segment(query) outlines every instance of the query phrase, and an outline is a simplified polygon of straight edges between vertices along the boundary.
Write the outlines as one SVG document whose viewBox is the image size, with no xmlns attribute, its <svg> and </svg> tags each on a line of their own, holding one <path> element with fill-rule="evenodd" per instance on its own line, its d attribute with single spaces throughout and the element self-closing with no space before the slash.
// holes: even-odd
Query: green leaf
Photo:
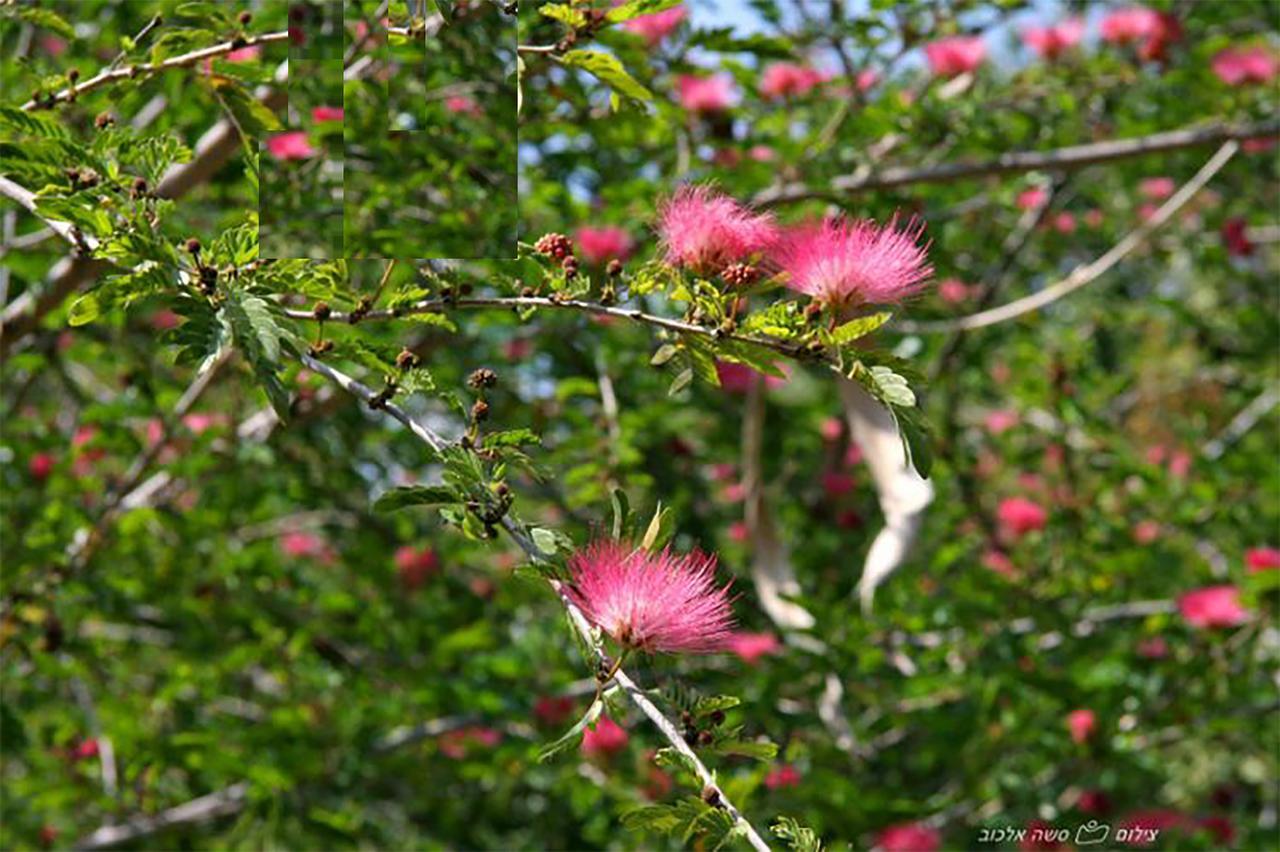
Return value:
<svg viewBox="0 0 1280 852">
<path fill-rule="evenodd" d="M 242 86 L 226 78 L 215 78 L 211 85 L 241 131 L 249 138 L 259 138 L 268 133 L 280 131 L 283 127 L 274 113 Z"/>
<path fill-rule="evenodd" d="M 606 19 L 607 23 L 620 23 L 641 16 L 667 10 L 680 4 L 683 0 L 626 0 L 628 1 L 617 6 L 607 12 Z"/>
<path fill-rule="evenodd" d="M 454 19 L 454 0 L 433 0 L 434 5 L 444 21 L 450 24 Z"/>
<path fill-rule="evenodd" d="M 591 74 L 616 91 L 634 100 L 645 102 L 653 99 L 652 93 L 629 74 L 618 59 L 610 54 L 597 51 L 583 50 L 573 50 L 558 58 L 559 62 L 569 67 L 581 68 Z"/>
<path fill-rule="evenodd" d="M 71 306 L 68 317 L 69 325 L 81 326 L 94 321 L 103 314 L 118 306 L 126 306 L 140 298 L 162 292 L 173 284 L 173 277 L 154 261 L 145 261 L 129 273 L 106 276 L 100 285 L 78 297 Z"/>
<path fill-rule="evenodd" d="M 697 700 L 691 711 L 694 715 L 700 717 L 709 715 L 717 711 L 724 711 L 740 705 L 742 700 L 737 697 L 730 695 L 705 696 Z"/>
<path fill-rule="evenodd" d="M 539 750 L 538 761 L 545 762 L 556 755 L 576 745 L 580 740 L 584 730 L 590 725 L 594 725 L 600 716 L 604 708 L 604 701 L 593 701 L 587 711 L 572 728 L 556 740 Z"/>
<path fill-rule="evenodd" d="M 838 345 L 846 345 L 874 331 L 886 323 L 893 315 L 889 312 L 878 313 L 853 319 L 841 325 L 831 332 L 832 342 Z"/>
<path fill-rule="evenodd" d="M 916 398 L 906 379 L 891 368 L 883 365 L 875 365 L 868 368 L 860 364 L 855 366 L 854 377 L 861 381 L 876 398 L 889 405 L 906 408 L 915 407 Z"/>
<path fill-rule="evenodd" d="M 664 344 L 655 352 L 650 361 L 650 366 L 659 367 L 663 366 L 667 363 L 679 352 L 679 348 L 673 344 Z"/>
<path fill-rule="evenodd" d="M 780 816 L 771 827 L 773 834 L 783 840 L 787 841 L 789 848 L 795 852 L 822 852 L 822 846 L 819 838 L 813 830 L 804 826 L 792 818 L 784 816 Z"/>
<path fill-rule="evenodd" d="M 54 195 L 37 195 L 35 199 L 36 212 L 43 218 L 69 222 L 77 226 L 85 233 L 98 237 L 104 237 L 110 234 L 113 226 L 110 214 L 96 203 L 96 199 L 87 196 L 69 197 Z"/>
<path fill-rule="evenodd" d="M 530 537 L 539 551 L 549 557 L 559 552 L 570 552 L 573 548 L 573 542 L 564 534 L 552 529 L 540 527 L 535 527 L 530 532 Z"/>
<path fill-rule="evenodd" d="M 6 129 L 20 134 L 47 139 L 70 140 L 70 133 L 62 124 L 44 116 L 23 111 L 19 109 L 10 107 L 0 107 L 0 129 Z"/>
<path fill-rule="evenodd" d="M 215 312 L 204 299 L 182 298 L 174 306 L 174 311 L 184 317 L 184 321 L 166 335 L 166 339 L 180 347 L 174 362 L 180 365 L 197 365 L 197 373 L 202 374 L 232 341 L 233 335 L 225 312 Z"/>
<path fill-rule="evenodd" d="M 722 28 L 696 31 L 690 39 L 690 43 L 707 50 L 722 53 L 750 53 L 759 58 L 788 58 L 794 56 L 794 48 L 788 40 L 758 33 L 747 36 L 735 36 L 733 28 Z"/>
<path fill-rule="evenodd" d="M 613 514 L 612 536 L 616 541 L 621 539 L 629 521 L 630 513 L 629 501 L 625 492 L 620 488 L 614 488 L 610 494 Z"/>
<path fill-rule="evenodd" d="M 392 488 L 380 495 L 374 503 L 372 508 L 377 512 L 391 512 L 411 506 L 435 506 L 456 504 L 461 501 L 454 489 L 447 486 L 423 486 L 415 485 Z"/>
<path fill-rule="evenodd" d="M 663 507 L 659 501 L 640 545 L 644 550 L 653 551 L 665 546 L 674 533 L 674 517 L 669 508 Z"/>
<path fill-rule="evenodd" d="M 182 28 L 166 30 L 152 46 L 149 57 L 152 63 L 158 63 L 170 58 L 202 48 L 211 46 L 219 42 L 219 37 L 215 32 L 205 29 Z"/>
<path fill-rule="evenodd" d="M 76 36 L 74 29 L 66 20 L 51 10 L 45 8 L 22 4 L 12 6 L 4 6 L 4 17 L 16 17 L 35 26 L 52 31 L 69 40 L 75 40 Z"/>
<path fill-rule="evenodd" d="M 548 18 L 561 22 L 571 29 L 578 29 L 584 27 L 587 23 L 587 17 L 583 11 L 563 3 L 546 3 L 538 8 L 539 13 Z"/>
<path fill-rule="evenodd" d="M 766 762 L 774 759 L 778 752 L 778 747 L 775 743 L 746 740 L 731 739 L 717 742 L 706 748 L 708 752 L 719 755 L 733 755 L 746 757 Z"/>
<path fill-rule="evenodd" d="M 920 410 L 914 408 L 891 408 L 899 429 L 909 461 L 922 478 L 929 478 L 933 464 L 932 439 L 928 422 Z"/>
<path fill-rule="evenodd" d="M 484 448 L 488 449 L 508 447 L 516 447 L 532 445 L 536 446 L 541 444 L 541 438 L 530 429 L 517 429 L 491 433 L 485 435 L 482 443 Z"/>
<path fill-rule="evenodd" d="M 689 386 L 692 382 L 694 375 L 693 367 L 687 367 L 679 373 L 672 382 L 668 390 L 668 396 L 674 396 Z"/>
<path fill-rule="evenodd" d="M 274 410 L 282 420 L 286 420 L 289 412 L 289 397 L 278 375 L 282 332 L 276 322 L 268 303 L 260 297 L 238 290 L 232 290 L 227 293 L 223 308 L 230 323 L 235 342 L 243 351 Z"/>
</svg>

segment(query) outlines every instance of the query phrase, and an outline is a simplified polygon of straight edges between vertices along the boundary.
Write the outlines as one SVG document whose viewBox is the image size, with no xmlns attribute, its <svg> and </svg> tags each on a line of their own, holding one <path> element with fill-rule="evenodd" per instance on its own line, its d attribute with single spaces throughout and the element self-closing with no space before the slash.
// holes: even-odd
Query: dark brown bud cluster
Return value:
<svg viewBox="0 0 1280 852">
<path fill-rule="evenodd" d="M 149 196 L 149 186 L 145 178 L 137 177 L 132 183 L 130 193 L 130 199 L 137 200 Z"/>
<path fill-rule="evenodd" d="M 623 270 L 623 265 L 620 259 L 614 258 L 609 261 L 606 267 L 606 272 L 608 276 L 616 278 L 622 274 Z"/>
<path fill-rule="evenodd" d="M 75 84 L 80 77 L 80 73 L 78 69 L 72 68 L 66 72 L 66 77 L 71 84 Z"/>
<path fill-rule="evenodd" d="M 66 170 L 64 174 L 70 183 L 73 191 L 92 188 L 97 186 L 99 182 L 99 176 L 93 169 L 85 167 L 73 167 Z"/>
<path fill-rule="evenodd" d="M 238 21 L 241 26 L 246 26 L 250 24 L 252 20 L 252 13 L 246 10 L 240 13 L 237 18 Z"/>
<path fill-rule="evenodd" d="M 467 381 L 468 385 L 472 388 L 476 390 L 488 389 L 496 386 L 498 379 L 497 375 L 492 369 L 486 368 L 479 368 L 471 373 Z"/>
<path fill-rule="evenodd" d="M 394 396 L 398 388 L 398 386 L 394 379 L 388 378 L 385 387 L 380 391 L 369 399 L 367 403 L 369 408 L 376 410 L 385 408 Z"/>
<path fill-rule="evenodd" d="M 329 319 L 332 313 L 330 306 L 326 301 L 317 301 L 314 305 L 312 311 L 314 318 L 322 322 Z"/>
<path fill-rule="evenodd" d="M 745 287 L 755 282 L 759 275 L 758 269 L 752 265 L 740 263 L 735 263 L 726 267 L 721 274 L 724 281 L 731 286 L 737 288 Z"/>
<path fill-rule="evenodd" d="M 196 237 L 186 239 L 185 248 L 187 252 L 193 255 L 199 255 L 201 248 L 201 243 Z"/>
<path fill-rule="evenodd" d="M 246 38 L 242 35 L 237 35 L 232 38 L 230 43 L 233 50 L 238 50 L 247 46 L 248 42 Z"/>
<path fill-rule="evenodd" d="M 813 322 L 822 314 L 822 307 L 819 303 L 811 302 L 804 310 L 804 316 L 807 322 Z"/>
<path fill-rule="evenodd" d="M 705 785 L 701 793 L 701 797 L 704 802 L 713 808 L 720 807 L 722 803 L 719 791 L 713 785 Z"/>
<path fill-rule="evenodd" d="M 407 348 L 403 348 L 396 358 L 395 362 L 398 369 L 403 371 L 412 369 L 418 366 L 420 362 L 419 357 L 413 352 Z"/>
<path fill-rule="evenodd" d="M 471 419 L 477 423 L 487 421 L 490 408 L 488 403 L 482 399 L 478 399 L 473 403 L 471 411 Z"/>
<path fill-rule="evenodd" d="M 681 714 L 681 722 L 683 726 L 683 736 L 687 744 L 694 746 L 705 747 L 714 743 L 715 735 L 710 729 L 700 728 L 693 714 L 684 710 Z M 709 719 L 712 727 L 718 727 L 725 721 L 725 714 L 718 710 L 710 714 Z"/>
<path fill-rule="evenodd" d="M 577 274 L 579 270 L 579 262 L 576 256 L 570 255 L 563 259 L 562 264 L 562 268 L 565 274 L 566 279 L 573 279 Z"/>
<path fill-rule="evenodd" d="M 534 247 L 537 252 L 561 261 L 568 257 L 573 256 L 573 244 L 569 237 L 559 233 L 548 233 L 537 240 Z"/>
<path fill-rule="evenodd" d="M 312 357 L 319 358 L 333 350 L 335 343 L 331 340 L 320 340 L 310 346 L 309 352 Z"/>
<path fill-rule="evenodd" d="M 355 325 L 366 317 L 373 307 L 373 299 L 367 296 L 362 296 L 358 301 L 357 306 L 348 313 L 348 323 Z"/>
<path fill-rule="evenodd" d="M 218 276 L 218 270 L 211 266 L 201 266 L 199 269 L 200 286 L 203 293 L 208 296 L 212 296 L 216 292 L 216 288 Z"/>
<path fill-rule="evenodd" d="M 105 129 L 115 124 L 116 120 L 114 116 L 107 112 L 102 112 L 96 116 L 94 123 L 96 129 L 101 130 Z"/>
</svg>

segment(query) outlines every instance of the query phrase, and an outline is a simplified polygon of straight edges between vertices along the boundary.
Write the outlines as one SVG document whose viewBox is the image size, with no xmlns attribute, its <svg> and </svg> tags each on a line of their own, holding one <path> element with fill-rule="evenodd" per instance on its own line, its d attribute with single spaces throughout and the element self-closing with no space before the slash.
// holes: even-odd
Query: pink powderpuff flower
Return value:
<svg viewBox="0 0 1280 852">
<path fill-rule="evenodd" d="M 1144 658 L 1153 660 L 1162 659 L 1168 655 L 1168 643 L 1163 637 L 1155 636 L 1141 640 L 1137 646 L 1137 653 Z"/>
<path fill-rule="evenodd" d="M 416 548 L 410 545 L 403 545 L 395 551 L 394 562 L 400 582 L 409 592 L 419 588 L 434 574 L 439 570 L 439 557 L 431 547 Z"/>
<path fill-rule="evenodd" d="M 1246 257 L 1252 255 L 1254 246 L 1247 236 L 1247 228 L 1245 220 L 1239 217 L 1233 217 L 1224 221 L 1221 230 L 1221 236 L 1224 244 L 1229 254 L 1239 257 Z"/>
<path fill-rule="evenodd" d="M 956 278 L 949 278 L 940 282 L 937 286 L 938 295 L 945 303 L 956 304 L 966 301 L 970 295 L 968 285 Z"/>
<path fill-rule="evenodd" d="M 935 41 L 925 45 L 924 50 L 932 72 L 939 77 L 952 78 L 975 70 L 983 61 L 986 55 L 985 46 L 981 38 L 977 36 L 956 36 Z"/>
<path fill-rule="evenodd" d="M 769 770 L 764 779 L 764 785 L 769 789 L 774 790 L 789 787 L 798 787 L 802 778 L 799 772 L 792 764 L 781 764 Z"/>
<path fill-rule="evenodd" d="M 755 665 L 762 657 L 777 653 L 782 646 L 775 634 L 768 632 L 757 632 L 735 631 L 729 635 L 728 644 L 728 650 L 750 665 Z"/>
<path fill-rule="evenodd" d="M 1047 512 L 1037 503 L 1022 497 L 1012 497 L 1001 501 L 997 509 L 997 517 L 1002 528 L 1014 536 L 1019 537 L 1027 533 L 1043 529 L 1047 521 Z"/>
<path fill-rule="evenodd" d="M 1172 195 L 1177 185 L 1172 178 L 1165 176 L 1143 179 L 1139 185 L 1139 192 L 1147 199 L 1153 201 L 1163 200 Z"/>
<path fill-rule="evenodd" d="M 29 459 L 28 466 L 28 470 L 31 477 L 37 481 L 42 482 L 46 480 L 51 474 L 55 464 L 55 460 L 52 454 L 45 452 L 38 452 Z"/>
<path fill-rule="evenodd" d="M 1238 588 L 1232 585 L 1218 585 L 1203 588 L 1186 593 L 1178 599 L 1178 608 L 1183 618 L 1191 627 L 1203 629 L 1238 626 L 1248 620 L 1248 612 L 1241 603 Z"/>
<path fill-rule="evenodd" d="M 261 54 L 261 47 L 257 45 L 249 46 L 230 51 L 223 57 L 225 61 L 232 62 L 243 62 L 254 61 L 260 58 Z"/>
<path fill-rule="evenodd" d="M 312 146 L 305 131 L 290 131 L 276 134 L 268 138 L 267 143 L 268 152 L 276 159 L 287 161 L 308 159 L 319 155 L 320 151 Z"/>
<path fill-rule="evenodd" d="M 823 492 L 827 498 L 832 499 L 838 498 L 853 491 L 856 485 L 854 478 L 846 473 L 828 470 L 821 475 L 821 484 Z"/>
<path fill-rule="evenodd" d="M 748 157 L 757 162 L 771 162 L 775 160 L 777 155 L 773 148 L 766 145 L 754 145 L 748 151 Z"/>
<path fill-rule="evenodd" d="M 855 84 L 858 91 L 863 92 L 869 91 L 872 88 L 881 80 L 881 74 L 878 70 L 871 68 L 867 68 L 858 72 L 855 78 Z"/>
<path fill-rule="evenodd" d="M 343 121 L 344 115 L 344 110 L 342 107 L 320 106 L 312 109 L 311 114 L 313 122 L 339 122 Z"/>
<path fill-rule="evenodd" d="M 1242 49 L 1227 48 L 1217 53 L 1211 61 L 1211 70 L 1224 83 L 1230 86 L 1239 86 L 1252 83 L 1263 84 L 1270 82 L 1275 77 L 1280 66 L 1275 56 L 1262 46 Z"/>
<path fill-rule="evenodd" d="M 501 732 L 491 728 L 480 726 L 472 726 L 447 732 L 439 737 L 437 741 L 438 747 L 441 753 L 453 760 L 460 760 L 466 756 L 469 744 L 475 744 L 487 748 L 493 748 L 501 742 L 502 736 Z"/>
<path fill-rule="evenodd" d="M 460 95 L 455 95 L 445 98 L 444 105 L 447 110 L 455 114 L 463 114 L 475 116 L 483 115 L 483 111 L 477 102 L 468 96 Z"/>
<path fill-rule="evenodd" d="M 1097 720 L 1094 711 L 1087 709 L 1079 709 L 1069 712 L 1066 722 L 1072 740 L 1079 744 L 1086 742 L 1096 730 Z"/>
<path fill-rule="evenodd" d="M 1019 193 L 1015 200 L 1015 205 L 1020 209 L 1025 211 L 1035 209 L 1046 203 L 1048 199 L 1048 191 L 1039 186 L 1026 189 Z"/>
<path fill-rule="evenodd" d="M 925 226 L 914 219 L 899 230 L 896 217 L 882 228 L 870 220 L 854 221 L 843 218 L 826 219 L 819 225 L 793 229 L 777 248 L 777 263 L 788 276 L 785 285 L 822 303 L 842 307 L 861 304 L 890 304 L 900 302 L 924 289 L 933 271 L 927 260 L 928 244 L 918 244 Z"/>
<path fill-rule="evenodd" d="M 1258 547 L 1249 549 L 1245 553 L 1245 560 L 1249 573 L 1258 573 L 1263 571 L 1280 569 L 1280 550 L 1270 547 Z"/>
<path fill-rule="evenodd" d="M 293 558 L 312 558 L 324 560 L 331 558 L 332 554 L 326 542 L 318 536 L 304 532 L 297 531 L 284 534 L 280 540 L 281 551 L 287 556 Z"/>
<path fill-rule="evenodd" d="M 675 7 L 647 15 L 642 15 L 624 22 L 623 27 L 630 32 L 643 38 L 650 48 L 655 47 L 679 27 L 682 22 L 687 18 L 687 10 L 682 6 Z"/>
<path fill-rule="evenodd" d="M 1150 519 L 1146 519 L 1137 523 L 1132 530 L 1132 536 L 1136 544 L 1145 545 L 1151 544 L 1159 538 L 1161 531 L 1160 525 L 1157 521 Z"/>
<path fill-rule="evenodd" d="M 859 464 L 863 461 L 863 452 L 859 444 L 851 442 L 846 451 L 844 459 L 845 466 L 853 467 Z"/>
<path fill-rule="evenodd" d="M 772 214 L 753 212 L 733 199 L 704 186 L 683 186 L 670 198 L 659 205 L 657 228 L 667 263 L 687 268 L 698 274 L 708 275 L 717 273 L 730 264 L 743 260 L 770 247 L 778 238 L 778 229 Z"/>
<path fill-rule="evenodd" d="M 151 325 L 154 329 L 163 331 L 177 327 L 182 322 L 182 317 L 175 312 L 169 309 L 160 309 L 151 314 L 149 321 Z"/>
<path fill-rule="evenodd" d="M 736 102 L 737 94 L 731 77 L 726 74 L 713 74 L 705 77 L 685 74 L 678 77 L 677 84 L 678 100 L 684 109 L 693 113 L 717 113 L 726 111 Z"/>
<path fill-rule="evenodd" d="M 1008 430 L 1017 426 L 1020 421 L 1019 412 L 1009 409 L 990 411 L 984 419 L 984 426 L 991 435 L 999 435 Z"/>
<path fill-rule="evenodd" d="M 742 502 L 745 498 L 747 493 L 745 484 L 741 482 L 732 482 L 725 485 L 719 495 L 721 500 L 728 503 L 735 503 Z"/>
<path fill-rule="evenodd" d="M 569 719 L 573 712 L 575 702 L 571 696 L 540 696 L 534 704 L 533 711 L 535 718 L 544 726 L 553 728 L 559 726 Z"/>
<path fill-rule="evenodd" d="M 842 434 L 844 424 L 842 419 L 837 417 L 826 417 L 819 426 L 819 432 L 823 440 L 827 442 L 834 442 L 838 440 Z"/>
<path fill-rule="evenodd" d="M 600 227 L 584 226 L 575 231 L 574 240 L 579 247 L 582 258 L 591 264 L 602 265 L 613 259 L 624 261 L 630 257 L 635 244 L 625 229 L 615 226 L 604 226 Z"/>
<path fill-rule="evenodd" d="M 1174 451 L 1170 456 L 1168 468 L 1170 475 L 1177 479 L 1185 479 L 1189 474 L 1193 461 L 1192 455 L 1186 450 L 1179 449 Z"/>
<path fill-rule="evenodd" d="M 1061 234 L 1068 235 L 1074 233 L 1077 228 L 1076 218 L 1071 212 L 1061 211 L 1055 215 L 1051 221 L 1051 225 L 1054 230 Z"/>
<path fill-rule="evenodd" d="M 593 726 L 584 730 L 581 745 L 581 749 L 584 755 L 592 757 L 608 758 L 622 751 L 627 746 L 629 739 L 628 733 L 607 716 L 602 715 Z"/>
<path fill-rule="evenodd" d="M 1036 27 L 1028 28 L 1023 32 L 1024 42 L 1045 59 L 1051 61 L 1056 59 L 1068 50 L 1079 44 L 1084 32 L 1084 22 L 1079 18 L 1069 18 L 1054 25 L 1042 28 Z"/>
<path fill-rule="evenodd" d="M 728 586 L 715 586 L 716 557 L 695 551 L 682 556 L 665 549 L 658 554 L 631 548 L 616 540 L 599 540 L 574 554 L 567 562 L 571 578 L 566 594 L 588 619 L 624 647 L 650 653 L 667 652 L 710 653 L 726 647 L 733 623 Z"/>
<path fill-rule="evenodd" d="M 981 564 L 986 568 L 1010 580 L 1016 579 L 1018 573 L 1016 568 L 1009 556 L 999 550 L 992 549 L 985 551 L 981 558 Z"/>
<path fill-rule="evenodd" d="M 744 521 L 738 521 L 731 524 L 728 529 L 728 536 L 730 540 L 738 543 L 742 543 L 748 541 L 750 537 L 749 529 Z"/>
<path fill-rule="evenodd" d="M 755 382 L 763 379 L 766 389 L 774 389 L 785 384 L 786 379 L 762 373 L 752 367 L 732 362 L 716 361 L 716 367 L 721 386 L 726 392 L 745 395 Z M 789 372 L 788 365 L 779 365 L 783 372 Z"/>
<path fill-rule="evenodd" d="M 98 757 L 100 752 L 98 741 L 94 738 L 87 738 L 80 741 L 71 752 L 71 756 L 73 760 L 88 760 Z"/>
<path fill-rule="evenodd" d="M 761 95 L 767 99 L 773 99 L 804 95 L 828 79 L 828 75 L 821 71 L 794 63 L 778 62 L 767 66 L 761 76 L 759 87 Z"/>
<path fill-rule="evenodd" d="M 895 824 L 883 830 L 878 837 L 878 847 L 885 852 L 937 852 L 941 847 L 941 837 L 937 831 L 921 823 L 912 823 Z"/>
</svg>

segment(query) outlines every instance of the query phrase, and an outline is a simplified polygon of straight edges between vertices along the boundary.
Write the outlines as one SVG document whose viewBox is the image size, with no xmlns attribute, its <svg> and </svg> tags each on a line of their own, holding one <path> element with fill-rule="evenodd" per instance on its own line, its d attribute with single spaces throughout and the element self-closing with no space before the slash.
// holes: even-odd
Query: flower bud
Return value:
<svg viewBox="0 0 1280 852">
<path fill-rule="evenodd" d="M 701 793 L 702 800 L 711 807 L 719 807 L 721 803 L 719 792 L 713 785 L 706 785 L 703 789 Z"/>
<path fill-rule="evenodd" d="M 615 258 L 608 262 L 606 269 L 607 274 L 611 277 L 616 277 L 622 274 L 623 270 L 623 264 L 619 259 Z"/>
<path fill-rule="evenodd" d="M 489 411 L 489 404 L 483 400 L 476 400 L 473 404 L 471 411 L 472 420 L 476 422 L 482 422 L 488 419 Z"/>
<path fill-rule="evenodd" d="M 534 245 L 535 251 L 562 261 L 566 258 L 573 255 L 573 247 L 572 242 L 565 234 L 555 233 L 548 233 L 538 239 Z"/>
<path fill-rule="evenodd" d="M 186 251 L 194 255 L 198 255 L 201 250 L 201 243 L 197 238 L 193 237 L 187 239 L 185 246 Z"/>
<path fill-rule="evenodd" d="M 408 370 L 417 366 L 419 362 L 418 356 L 407 348 L 403 348 L 396 358 L 396 365 L 399 370 Z"/>
<path fill-rule="evenodd" d="M 75 68 L 72 68 L 67 71 L 66 76 L 69 81 L 73 84 L 78 81 L 80 74 L 79 70 Z"/>
<path fill-rule="evenodd" d="M 313 307 L 313 315 L 315 319 L 322 321 L 329 319 L 332 313 L 329 304 L 325 301 L 317 301 Z"/>
<path fill-rule="evenodd" d="M 498 378 L 496 373 L 492 369 L 486 368 L 479 368 L 471 373 L 468 379 L 468 385 L 477 390 L 494 387 L 497 383 Z"/>
<path fill-rule="evenodd" d="M 109 112 L 102 112 L 96 116 L 94 123 L 96 129 L 101 130 L 105 129 L 115 123 L 115 118 Z"/>
<path fill-rule="evenodd" d="M 237 19 L 240 25 L 246 26 L 252 22 L 252 13 L 246 10 L 239 14 Z"/>
</svg>

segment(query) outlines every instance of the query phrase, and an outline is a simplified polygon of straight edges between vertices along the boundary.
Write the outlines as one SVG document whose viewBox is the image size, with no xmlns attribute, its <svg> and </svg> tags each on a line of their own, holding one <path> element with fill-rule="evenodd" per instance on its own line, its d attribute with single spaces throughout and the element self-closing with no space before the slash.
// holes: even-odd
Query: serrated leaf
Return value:
<svg viewBox="0 0 1280 852">
<path fill-rule="evenodd" d="M 452 505 L 461 502 L 454 489 L 446 486 L 423 486 L 416 485 L 392 488 L 380 495 L 372 506 L 375 512 L 391 512 L 411 506 L 430 506 Z"/>
<path fill-rule="evenodd" d="M 839 326 L 831 332 L 832 342 L 838 345 L 846 345 L 874 331 L 886 323 L 892 316 L 891 312 L 881 312 L 879 313 L 853 319 Z"/>
<path fill-rule="evenodd" d="M 280 380 L 278 373 L 282 333 L 267 302 L 260 297 L 238 290 L 230 290 L 223 304 L 235 341 L 244 353 L 274 410 L 282 420 L 287 419 L 289 408 L 288 394 Z"/>
<path fill-rule="evenodd" d="M 155 261 L 145 261 L 129 273 L 106 276 L 100 285 L 80 296 L 73 302 L 68 315 L 68 323 L 73 326 L 81 326 L 94 321 L 103 314 L 118 306 L 125 306 L 143 297 L 162 292 L 172 284 L 172 278 Z"/>
<path fill-rule="evenodd" d="M 779 751 L 776 743 L 745 740 L 726 740 L 716 742 L 704 749 L 712 754 L 741 756 L 763 761 L 769 761 L 774 759 Z"/>
<path fill-rule="evenodd" d="M 257 139 L 268 133 L 279 131 L 283 129 L 279 120 L 272 111 L 243 87 L 234 81 L 224 77 L 214 79 L 209 83 L 231 114 L 237 126 L 247 137 Z"/>
<path fill-rule="evenodd" d="M 69 40 L 74 40 L 76 36 L 74 29 L 66 20 L 51 10 L 35 6 L 22 4 L 20 5 L 3 7 L 5 16 L 15 16 L 24 21 L 38 27 L 49 30 L 58 34 Z"/>
<path fill-rule="evenodd" d="M 557 59 L 560 63 L 569 67 L 579 68 L 591 74 L 619 93 L 637 101 L 645 102 L 653 99 L 652 93 L 630 75 L 618 59 L 610 54 L 588 50 L 572 50 Z"/>
</svg>

